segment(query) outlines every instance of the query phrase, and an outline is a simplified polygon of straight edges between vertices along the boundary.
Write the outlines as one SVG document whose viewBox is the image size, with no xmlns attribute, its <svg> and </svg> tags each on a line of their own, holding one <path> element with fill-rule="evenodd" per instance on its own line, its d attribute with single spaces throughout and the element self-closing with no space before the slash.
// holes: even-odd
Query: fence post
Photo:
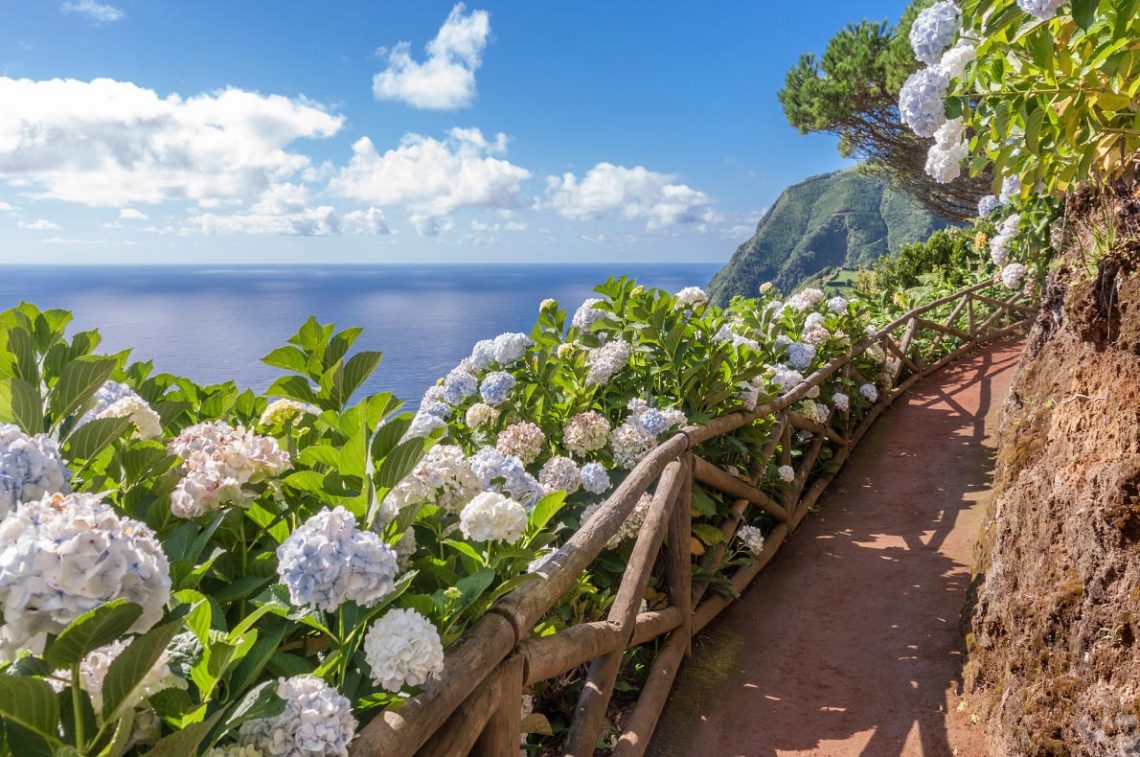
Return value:
<svg viewBox="0 0 1140 757">
<path fill-rule="evenodd" d="M 521 718 L 521 708 L 524 670 L 522 654 L 515 653 L 501 664 L 499 673 L 501 691 L 497 707 L 481 733 L 471 753 L 473 757 L 515 757 L 519 752 L 522 735 Z"/>
<path fill-rule="evenodd" d="M 666 554 L 666 589 L 671 605 L 681 611 L 683 619 L 682 626 L 674 633 L 681 633 L 686 637 L 685 648 L 686 656 L 691 653 L 692 598 L 691 527 L 694 453 L 690 449 L 682 457 L 682 484 L 669 522 L 668 533 L 668 544 Z"/>
</svg>

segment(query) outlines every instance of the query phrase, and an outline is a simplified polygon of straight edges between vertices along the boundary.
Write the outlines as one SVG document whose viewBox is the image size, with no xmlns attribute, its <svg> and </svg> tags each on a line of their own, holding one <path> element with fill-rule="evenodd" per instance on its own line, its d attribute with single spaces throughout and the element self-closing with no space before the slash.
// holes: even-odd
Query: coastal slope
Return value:
<svg viewBox="0 0 1140 757">
<path fill-rule="evenodd" d="M 771 280 L 781 291 L 790 291 L 806 279 L 829 268 L 851 267 L 867 263 L 885 254 L 896 252 L 902 244 L 925 240 L 932 232 L 950 224 L 924 208 L 911 197 L 893 189 L 882 179 L 850 169 L 812 177 L 785 190 L 761 219 L 752 238 L 741 244 L 727 264 L 711 280 L 709 290 L 714 303 L 725 305 L 735 295 L 754 296 L 760 283 Z"/>
</svg>

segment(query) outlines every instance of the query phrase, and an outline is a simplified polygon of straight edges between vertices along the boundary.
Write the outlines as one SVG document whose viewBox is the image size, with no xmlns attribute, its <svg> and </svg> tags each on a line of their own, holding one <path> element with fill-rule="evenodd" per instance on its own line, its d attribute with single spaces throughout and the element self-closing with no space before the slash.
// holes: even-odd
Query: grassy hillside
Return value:
<svg viewBox="0 0 1140 757">
<path fill-rule="evenodd" d="M 725 304 L 735 295 L 753 296 L 762 282 L 772 281 L 785 292 L 827 269 L 851 268 L 896 251 L 902 244 L 925 239 L 932 232 L 947 225 L 910 197 L 893 190 L 882 179 L 845 170 L 810 178 L 785 190 L 760 221 L 754 236 L 739 247 L 725 267 L 714 276 L 710 284 L 710 294 L 716 303 Z"/>
</svg>

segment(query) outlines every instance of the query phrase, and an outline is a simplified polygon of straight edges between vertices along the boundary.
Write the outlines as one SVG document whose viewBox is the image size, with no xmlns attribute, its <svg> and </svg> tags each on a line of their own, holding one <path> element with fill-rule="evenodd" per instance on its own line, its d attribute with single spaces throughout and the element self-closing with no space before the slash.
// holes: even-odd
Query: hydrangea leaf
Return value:
<svg viewBox="0 0 1140 757">
<path fill-rule="evenodd" d="M 0 676 L 0 716 L 42 737 L 55 741 L 60 715 L 60 710 L 56 694 L 46 682 L 35 678 L 11 676 Z"/>
<path fill-rule="evenodd" d="M 181 623 L 173 622 L 158 626 L 143 635 L 136 638 L 110 665 L 102 686 L 103 712 L 106 720 L 116 720 L 121 710 L 131 702 L 131 695 L 158 661 L 166 647 L 181 627 Z"/>
<path fill-rule="evenodd" d="M 55 668 L 68 668 L 81 660 L 90 652 L 122 637 L 142 613 L 142 607 L 123 599 L 118 599 L 99 606 L 82 614 L 69 624 L 47 648 L 44 654 L 45 661 Z"/>
</svg>

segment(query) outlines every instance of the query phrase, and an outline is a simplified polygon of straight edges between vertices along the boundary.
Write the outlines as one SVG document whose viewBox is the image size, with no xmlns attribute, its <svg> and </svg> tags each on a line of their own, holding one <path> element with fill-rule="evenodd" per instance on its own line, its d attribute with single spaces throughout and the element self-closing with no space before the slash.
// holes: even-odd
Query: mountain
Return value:
<svg viewBox="0 0 1140 757">
<path fill-rule="evenodd" d="M 789 292 L 808 278 L 827 270 L 865 264 L 882 255 L 895 252 L 905 243 L 925 240 L 933 231 L 949 226 L 948 222 L 933 215 L 910 196 L 894 190 L 882 179 L 849 169 L 810 178 L 785 190 L 761 219 L 752 238 L 740 245 L 727 264 L 711 279 L 709 293 L 714 302 L 724 305 L 735 295 L 753 296 L 762 282 L 772 281 L 780 291 Z"/>
</svg>

